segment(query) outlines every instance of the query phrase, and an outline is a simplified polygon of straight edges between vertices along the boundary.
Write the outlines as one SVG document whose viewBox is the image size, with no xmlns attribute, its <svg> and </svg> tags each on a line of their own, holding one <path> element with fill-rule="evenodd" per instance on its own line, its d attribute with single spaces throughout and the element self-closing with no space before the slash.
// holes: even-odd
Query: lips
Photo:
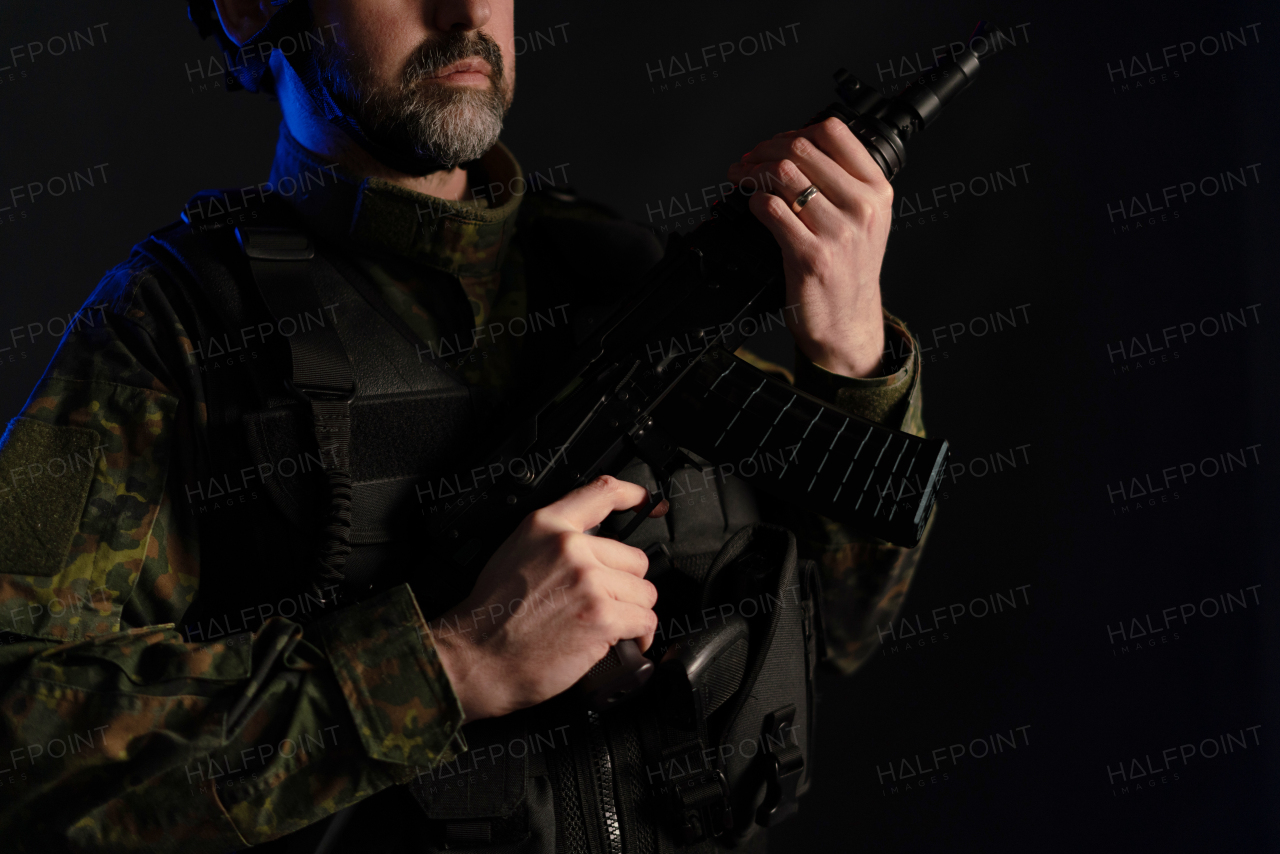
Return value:
<svg viewBox="0 0 1280 854">
<path fill-rule="evenodd" d="M 478 57 L 472 57 L 453 63 L 442 68 L 430 77 L 434 79 L 443 78 L 453 74 L 476 73 L 487 77 L 491 71 L 491 66 L 484 60 Z"/>
</svg>

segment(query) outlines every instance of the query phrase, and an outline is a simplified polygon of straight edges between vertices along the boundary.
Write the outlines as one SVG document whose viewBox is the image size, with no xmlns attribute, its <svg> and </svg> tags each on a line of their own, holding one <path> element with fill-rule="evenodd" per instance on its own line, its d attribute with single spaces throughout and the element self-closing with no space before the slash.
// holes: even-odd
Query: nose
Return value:
<svg viewBox="0 0 1280 854">
<path fill-rule="evenodd" d="M 491 8 L 488 0 L 444 0 L 436 5 L 433 27 L 442 32 L 451 31 L 466 31 L 479 29 L 487 24 L 491 16 Z"/>
</svg>

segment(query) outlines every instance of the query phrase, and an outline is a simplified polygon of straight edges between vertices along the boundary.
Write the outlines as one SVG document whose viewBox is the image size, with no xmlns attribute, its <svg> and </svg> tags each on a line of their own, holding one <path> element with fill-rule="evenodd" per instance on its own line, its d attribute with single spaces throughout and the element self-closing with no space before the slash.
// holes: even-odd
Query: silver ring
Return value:
<svg viewBox="0 0 1280 854">
<path fill-rule="evenodd" d="M 792 208 L 795 213 L 799 213 L 809 202 L 810 200 L 820 192 L 815 186 L 811 185 L 799 195 L 792 204 Z"/>
</svg>

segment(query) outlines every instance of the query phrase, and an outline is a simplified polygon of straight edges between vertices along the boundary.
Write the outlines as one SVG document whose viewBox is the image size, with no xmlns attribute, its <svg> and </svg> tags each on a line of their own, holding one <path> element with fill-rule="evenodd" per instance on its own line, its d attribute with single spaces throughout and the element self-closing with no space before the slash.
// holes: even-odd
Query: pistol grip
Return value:
<svg viewBox="0 0 1280 854">
<path fill-rule="evenodd" d="M 612 647 L 603 659 L 597 662 L 578 683 L 579 690 L 583 693 L 588 704 L 594 711 L 603 711 L 627 699 L 647 682 L 655 670 L 655 664 L 642 654 L 635 639 L 624 639 Z"/>
</svg>

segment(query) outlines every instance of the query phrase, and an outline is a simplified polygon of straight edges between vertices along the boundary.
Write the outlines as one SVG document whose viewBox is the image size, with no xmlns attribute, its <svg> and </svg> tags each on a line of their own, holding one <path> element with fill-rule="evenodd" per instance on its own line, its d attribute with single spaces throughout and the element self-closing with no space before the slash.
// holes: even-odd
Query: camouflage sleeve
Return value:
<svg viewBox="0 0 1280 854">
<path fill-rule="evenodd" d="M 801 556 L 818 562 L 823 582 L 824 617 L 830 662 L 844 674 L 852 673 L 873 654 L 879 643 L 879 628 L 889 623 L 899 611 L 933 521 L 918 546 L 906 549 L 856 535 L 843 525 L 821 516 L 800 512 L 767 496 L 759 496 L 765 516 L 790 528 L 796 535 Z M 798 387 L 851 413 L 920 436 L 925 435 L 921 414 L 920 365 L 919 348 L 903 322 L 886 312 L 886 339 L 885 364 L 894 372 L 880 377 L 856 379 L 830 373 L 808 361 L 797 350 L 794 383 Z"/>
<path fill-rule="evenodd" d="M 207 643 L 186 643 L 173 626 L 193 599 L 201 571 L 193 533 L 173 510 L 166 484 L 181 445 L 193 443 L 202 423 L 189 343 L 154 277 L 127 265 L 112 272 L 77 318 L 23 413 L 11 422 L 0 443 L 0 833 L 19 851 L 75 850 L 225 852 L 294 831 L 463 750 L 460 728 L 463 715 L 412 593 L 404 586 L 303 627 L 277 616 L 258 629 Z"/>
</svg>

